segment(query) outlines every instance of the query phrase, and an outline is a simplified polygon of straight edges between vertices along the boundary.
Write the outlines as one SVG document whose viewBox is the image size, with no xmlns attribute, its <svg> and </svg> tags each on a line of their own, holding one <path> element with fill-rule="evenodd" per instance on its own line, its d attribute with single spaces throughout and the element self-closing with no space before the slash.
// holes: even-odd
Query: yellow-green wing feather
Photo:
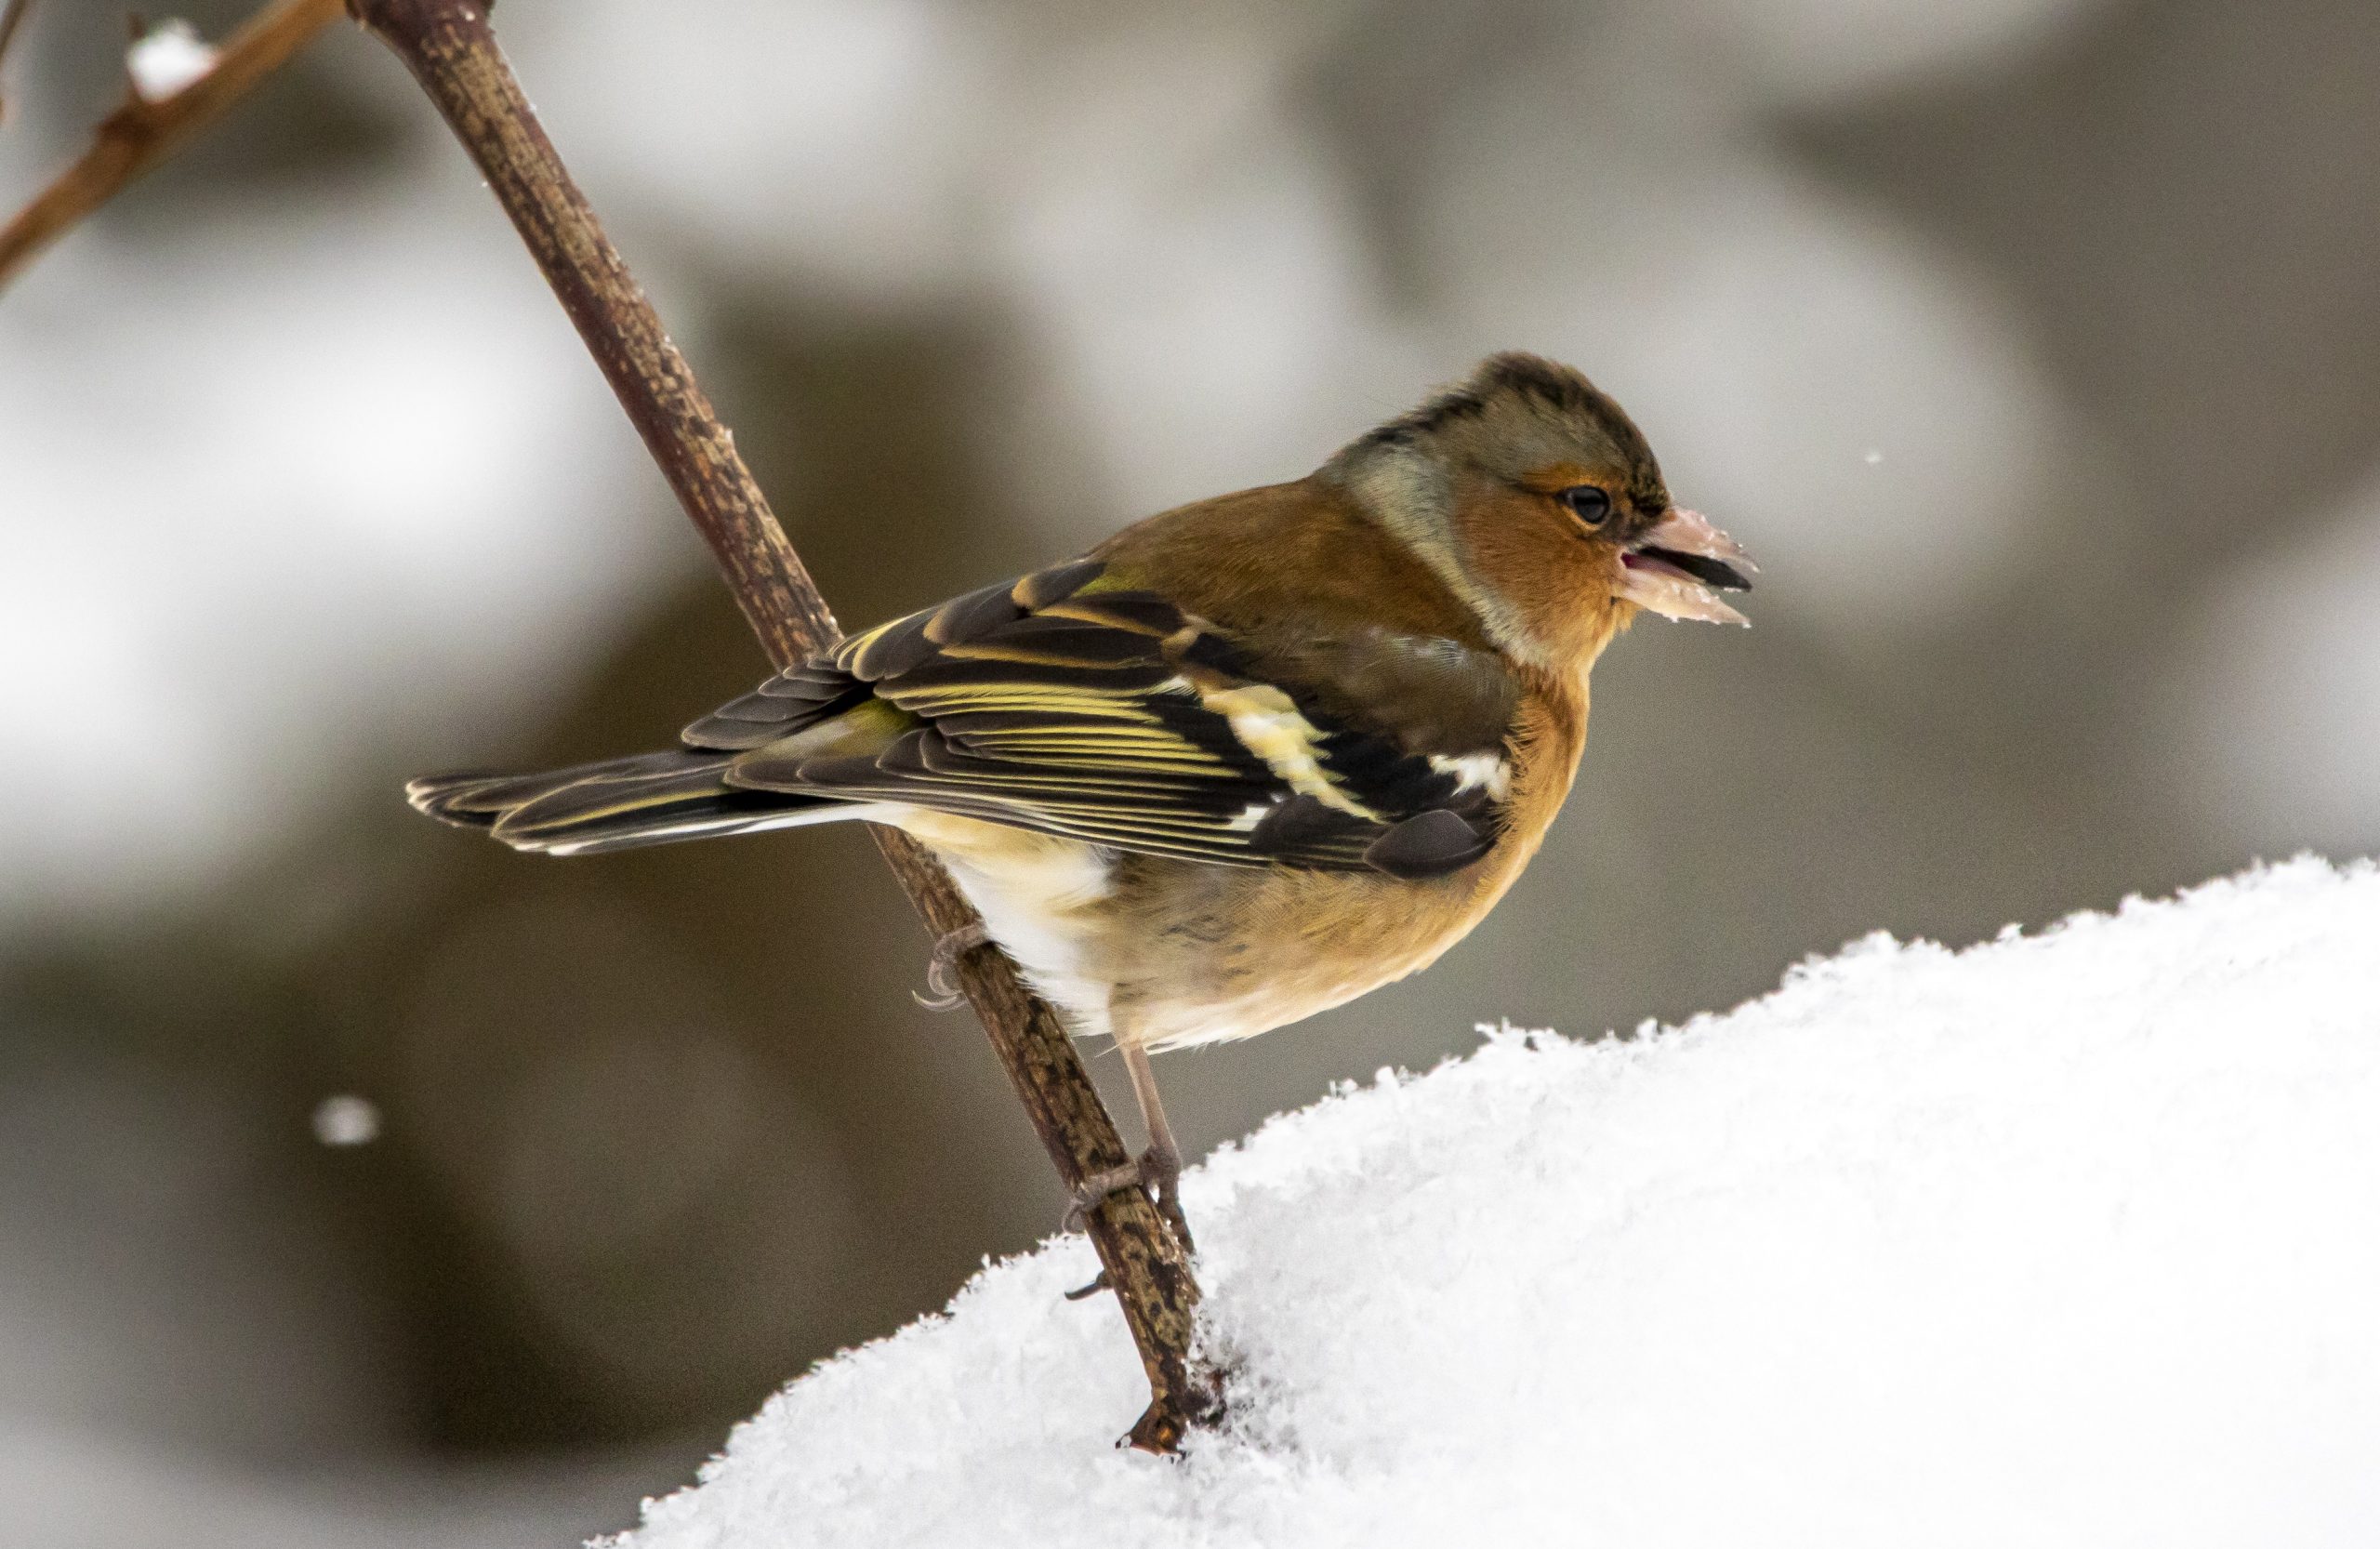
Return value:
<svg viewBox="0 0 2380 1549">
<path fill-rule="evenodd" d="M 1418 750 L 1372 725 L 1325 685 L 1267 681 L 1260 650 L 1091 560 L 977 591 L 875 628 L 687 728 L 689 745 L 733 754 L 724 779 L 741 790 L 900 802 L 1135 851 L 1227 865 L 1368 867 L 1421 876 L 1454 868 L 1486 852 L 1499 822 L 1501 736 L 1474 736 L 1468 761 Z M 1385 637 L 1355 642 L 1367 660 L 1400 650 L 1445 655 L 1446 642 L 1402 642 Z M 1470 704 L 1463 713 L 1498 732 L 1510 717 Z"/>
</svg>

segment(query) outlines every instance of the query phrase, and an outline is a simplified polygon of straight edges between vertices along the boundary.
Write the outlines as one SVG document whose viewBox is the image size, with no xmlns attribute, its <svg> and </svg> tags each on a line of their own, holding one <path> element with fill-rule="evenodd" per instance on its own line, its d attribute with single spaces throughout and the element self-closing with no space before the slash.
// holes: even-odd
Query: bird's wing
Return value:
<svg viewBox="0 0 2380 1549">
<path fill-rule="evenodd" d="M 1362 630 L 1267 649 L 1204 620 L 1098 560 L 1084 560 L 983 589 L 871 629 L 687 728 L 689 745 L 734 754 L 726 777 L 736 788 L 894 801 L 1132 851 L 1219 864 L 1293 866 L 1426 876 L 1455 870 L 1486 853 L 1501 826 L 1514 689 L 1496 657 L 1452 642 Z M 1417 711 L 1416 697 L 1441 701 L 1445 714 Z M 1366 695 L 1396 700 L 1367 713 Z"/>
</svg>

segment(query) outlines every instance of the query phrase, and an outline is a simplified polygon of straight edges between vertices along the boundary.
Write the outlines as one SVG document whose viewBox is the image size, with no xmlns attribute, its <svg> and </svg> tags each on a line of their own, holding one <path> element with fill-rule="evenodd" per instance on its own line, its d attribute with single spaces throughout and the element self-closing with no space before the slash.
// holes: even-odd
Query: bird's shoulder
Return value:
<svg viewBox="0 0 2380 1549">
<path fill-rule="evenodd" d="M 1363 510 L 1347 490 L 1317 475 L 1289 483 L 1254 488 L 1170 510 L 1123 529 L 1089 552 L 1116 575 L 1165 593 L 1186 610 L 1250 640 L 1302 633 L 1318 627 L 1367 622 L 1404 634 L 1448 639 L 1484 651 L 1493 649 L 1479 621 L 1429 566 Z"/>
<path fill-rule="evenodd" d="M 1335 483 L 1311 477 L 1289 483 L 1260 487 L 1176 509 L 1126 529 L 1090 553 L 1106 567 L 1107 585 L 1143 588 L 1164 595 L 1233 647 L 1237 669 L 1252 678 L 1277 683 L 1329 718 L 1389 734 L 1415 753 L 1452 755 L 1484 751 L 1502 740 L 1511 726 L 1523 680 L 1488 640 L 1476 618 L 1430 568 L 1389 535 Z"/>
</svg>

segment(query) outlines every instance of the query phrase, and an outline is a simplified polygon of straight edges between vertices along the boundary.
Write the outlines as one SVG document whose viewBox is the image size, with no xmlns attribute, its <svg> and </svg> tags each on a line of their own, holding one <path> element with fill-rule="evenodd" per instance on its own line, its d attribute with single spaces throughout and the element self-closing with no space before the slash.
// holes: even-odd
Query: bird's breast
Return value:
<svg viewBox="0 0 2380 1549">
<path fill-rule="evenodd" d="M 1408 880 L 1372 871 L 1223 866 L 1117 851 L 963 817 L 906 809 L 893 820 L 939 854 L 996 940 L 1078 1036 L 1111 1035 L 1162 1049 L 1250 1037 L 1312 1015 L 1426 967 L 1471 932 L 1510 888 L 1538 849 L 1572 781 L 1585 731 L 1582 697 L 1538 695 L 1524 699 L 1509 760 L 1510 788 L 1496 844 L 1479 861 L 1446 876 Z"/>
</svg>

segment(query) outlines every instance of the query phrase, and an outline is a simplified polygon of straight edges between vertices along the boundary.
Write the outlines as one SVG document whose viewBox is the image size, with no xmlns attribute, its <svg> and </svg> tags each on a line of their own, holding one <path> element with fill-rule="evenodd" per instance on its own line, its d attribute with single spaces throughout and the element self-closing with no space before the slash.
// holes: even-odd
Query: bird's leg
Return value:
<svg viewBox="0 0 2380 1549">
<path fill-rule="evenodd" d="M 1192 1238 L 1177 1193 L 1182 1166 L 1181 1154 L 1160 1099 L 1146 1049 L 1137 1037 L 1124 1036 L 1117 1039 L 1149 1136 L 1149 1146 L 1135 1161 L 1089 1176 L 1079 1185 L 1068 1220 L 1070 1228 L 1111 1194 L 1136 1185 L 1145 1185 L 1186 1254 L 1195 1251 Z"/>
<path fill-rule="evenodd" d="M 933 946 L 927 973 L 930 996 L 912 991 L 913 999 L 929 1010 L 946 1011 L 958 1008 L 965 999 L 955 974 L 959 960 L 968 952 L 989 944 L 991 939 L 984 924 L 979 920 L 939 936 Z"/>
</svg>

